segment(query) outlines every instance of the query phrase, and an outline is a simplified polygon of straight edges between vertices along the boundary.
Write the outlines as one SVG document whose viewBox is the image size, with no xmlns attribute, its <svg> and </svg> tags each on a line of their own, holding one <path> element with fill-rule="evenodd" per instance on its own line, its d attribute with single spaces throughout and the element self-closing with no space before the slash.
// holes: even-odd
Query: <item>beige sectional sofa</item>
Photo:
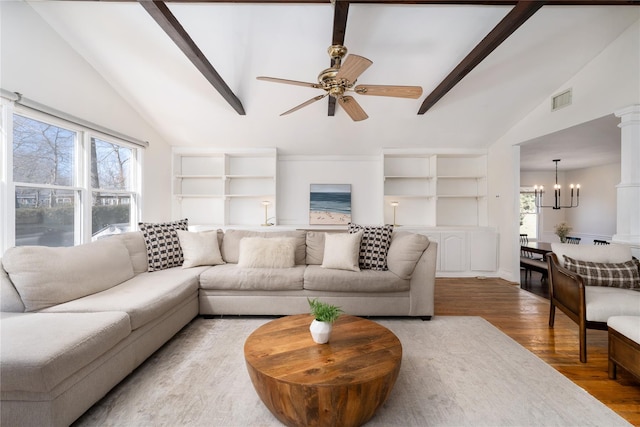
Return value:
<svg viewBox="0 0 640 427">
<path fill-rule="evenodd" d="M 432 317 L 434 308 L 436 245 L 424 236 L 405 232 L 393 233 L 388 255 L 389 271 L 351 271 L 323 267 L 324 233 L 308 231 L 260 232 L 229 230 L 216 233 L 224 264 L 148 271 L 148 252 L 142 232 L 130 232 L 88 244 L 69 248 L 23 247 L 10 249 L 3 256 L 0 270 L 1 336 L 0 359 L 0 421 L 3 426 L 68 426 L 197 315 L 284 315 L 308 311 L 307 296 L 338 303 L 349 314 L 364 315 Z M 295 244 L 295 259 L 289 268 L 243 268 L 240 251 L 242 238 L 281 238 Z"/>
<path fill-rule="evenodd" d="M 278 315 L 302 313 L 308 311 L 307 298 L 321 297 L 323 301 L 341 306 L 346 313 L 362 316 L 406 316 L 431 317 L 434 311 L 433 297 L 435 278 L 437 244 L 429 241 L 425 236 L 407 232 L 395 232 L 392 237 L 387 259 L 389 271 L 362 270 L 354 271 L 341 269 L 323 268 L 324 240 L 326 233 L 313 231 L 259 232 L 240 230 L 230 230 L 225 233 L 221 247 L 222 255 L 227 263 L 203 272 L 200 276 L 200 314 L 211 315 L 245 314 L 250 315 Z M 295 266 L 289 269 L 247 269 L 238 265 L 240 254 L 240 243 L 243 238 L 257 236 L 286 237 L 296 239 Z"/>
</svg>

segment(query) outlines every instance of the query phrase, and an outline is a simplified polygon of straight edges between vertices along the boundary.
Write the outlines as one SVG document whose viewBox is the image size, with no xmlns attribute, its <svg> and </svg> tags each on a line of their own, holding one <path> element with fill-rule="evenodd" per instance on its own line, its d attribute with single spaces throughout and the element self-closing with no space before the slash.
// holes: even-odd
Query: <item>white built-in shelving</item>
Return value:
<svg viewBox="0 0 640 427">
<path fill-rule="evenodd" d="M 486 224 L 486 156 L 485 152 L 449 153 L 437 153 L 396 149 L 383 151 L 384 189 L 384 223 L 393 222 L 393 209 L 392 202 L 399 202 L 396 211 L 396 223 L 414 226 L 480 226 Z"/>
<path fill-rule="evenodd" d="M 174 218 L 188 218 L 191 225 L 237 226 L 258 225 L 265 222 L 264 201 L 268 201 L 267 213 L 270 222 L 275 223 L 276 213 L 276 201 L 277 153 L 275 149 L 259 149 L 228 151 L 220 151 L 175 147 L 173 153 L 173 177 L 172 190 Z"/>
</svg>

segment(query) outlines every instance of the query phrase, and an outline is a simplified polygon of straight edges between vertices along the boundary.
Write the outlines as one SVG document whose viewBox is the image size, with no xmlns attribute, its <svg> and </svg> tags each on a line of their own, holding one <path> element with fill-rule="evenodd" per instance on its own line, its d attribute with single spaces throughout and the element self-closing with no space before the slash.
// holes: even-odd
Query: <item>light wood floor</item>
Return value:
<svg viewBox="0 0 640 427">
<path fill-rule="evenodd" d="M 456 315 L 481 316 L 591 394 L 634 425 L 640 426 L 640 381 L 619 368 L 617 381 L 608 379 L 607 370 L 608 363 L 607 356 L 607 331 L 587 330 L 588 363 L 579 362 L 578 335 L 578 326 L 560 311 L 556 309 L 555 327 L 551 330 L 548 326 L 549 300 L 520 289 L 519 284 L 512 284 L 501 279 L 443 279 L 436 279 L 435 300 L 435 316 Z"/>
</svg>

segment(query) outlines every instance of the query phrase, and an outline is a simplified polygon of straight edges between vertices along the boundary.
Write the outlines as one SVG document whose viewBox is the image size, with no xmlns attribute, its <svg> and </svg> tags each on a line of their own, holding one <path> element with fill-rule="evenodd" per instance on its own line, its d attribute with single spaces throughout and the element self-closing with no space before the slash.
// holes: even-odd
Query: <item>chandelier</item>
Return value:
<svg viewBox="0 0 640 427">
<path fill-rule="evenodd" d="M 579 201 L 580 186 L 578 183 L 575 188 L 576 192 L 575 206 L 574 203 L 574 185 L 570 184 L 570 204 L 567 206 L 561 206 L 561 187 L 558 183 L 558 162 L 562 159 L 554 159 L 555 165 L 555 174 L 554 197 L 554 205 L 542 205 L 543 202 L 544 186 L 534 186 L 535 204 L 537 208 L 551 208 L 555 210 L 558 210 L 562 208 L 569 208 L 578 207 Z"/>
</svg>

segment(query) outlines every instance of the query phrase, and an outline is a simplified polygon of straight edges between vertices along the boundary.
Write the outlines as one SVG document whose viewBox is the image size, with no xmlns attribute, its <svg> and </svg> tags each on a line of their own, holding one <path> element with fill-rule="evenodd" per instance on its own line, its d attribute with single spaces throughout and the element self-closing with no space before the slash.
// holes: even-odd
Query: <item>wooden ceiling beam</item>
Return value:
<svg viewBox="0 0 640 427">
<path fill-rule="evenodd" d="M 349 0 L 350 3 L 361 4 L 402 4 L 425 5 L 486 5 L 501 6 L 499 5 L 515 6 L 520 0 Z M 326 4 L 331 3 L 331 0 L 164 0 L 165 3 L 232 3 L 255 4 Z M 547 0 L 545 4 L 551 6 L 557 5 L 560 6 L 640 6 L 640 0 Z M 94 0 L 92 1 L 113 2 L 128 2 L 151 1 L 149 0 Z M 59 1 L 69 1 L 67 0 L 56 0 Z"/>
<path fill-rule="evenodd" d="M 349 1 L 336 0 L 334 6 L 334 19 L 333 24 L 332 45 L 344 45 L 349 6 Z M 328 116 L 335 116 L 336 100 L 337 99 L 332 96 L 328 96 Z M 330 67 L 334 67 L 336 65 L 333 59 L 331 61 Z"/>
<path fill-rule="evenodd" d="M 514 6 L 523 0 L 488 0 L 484 1 L 464 0 L 349 0 L 354 4 L 401 4 L 424 5 L 455 5 L 508 6 Z M 556 5 L 561 6 L 640 6 L 640 0 L 547 0 L 544 4 L 552 6 Z M 223 1 L 221 0 L 169 0 L 172 1 Z"/>
<path fill-rule="evenodd" d="M 471 71 L 505 40 L 544 5 L 545 1 L 520 1 L 494 28 L 453 70 L 426 98 L 419 109 L 418 114 L 423 114 L 433 106 L 467 75 Z"/>
<path fill-rule="evenodd" d="M 176 18 L 162 1 L 158 1 L 140 0 L 139 2 L 144 8 L 187 57 L 222 96 L 240 115 L 246 115 L 245 111 L 240 100 L 235 95 L 226 83 L 208 60 Z"/>
</svg>

